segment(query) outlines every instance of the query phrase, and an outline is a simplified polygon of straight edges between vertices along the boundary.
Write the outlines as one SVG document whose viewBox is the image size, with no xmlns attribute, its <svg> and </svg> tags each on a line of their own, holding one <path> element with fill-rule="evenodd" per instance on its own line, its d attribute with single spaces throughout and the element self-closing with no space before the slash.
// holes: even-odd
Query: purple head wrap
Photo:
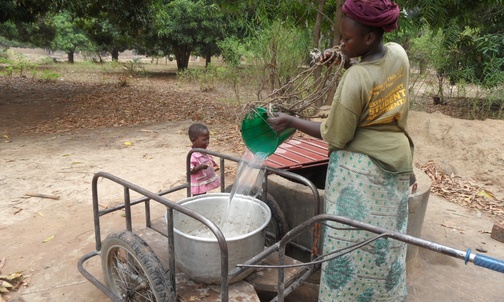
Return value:
<svg viewBox="0 0 504 302">
<path fill-rule="evenodd" d="M 346 0 L 343 6 L 342 11 L 349 17 L 367 26 L 380 27 L 386 32 L 390 32 L 396 29 L 398 25 L 397 23 L 400 12 L 399 6 L 395 3 L 389 0 Z"/>
</svg>

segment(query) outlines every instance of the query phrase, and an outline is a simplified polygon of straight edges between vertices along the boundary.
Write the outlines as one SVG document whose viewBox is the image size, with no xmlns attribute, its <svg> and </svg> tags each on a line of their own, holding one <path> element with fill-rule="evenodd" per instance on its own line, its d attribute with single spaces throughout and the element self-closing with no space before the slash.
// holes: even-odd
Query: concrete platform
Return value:
<svg viewBox="0 0 504 302">
<path fill-rule="evenodd" d="M 477 301 L 500 302 L 504 301 L 504 274 L 480 267 L 470 263 L 466 264 L 461 260 L 435 252 L 420 248 L 416 262 L 412 270 L 408 272 L 407 278 L 408 284 L 408 302 L 441 301 L 473 302 Z M 504 244 L 490 238 L 490 233 L 495 220 L 483 214 L 457 205 L 431 194 L 423 225 L 421 238 L 433 242 L 461 250 L 472 249 L 473 253 L 479 253 L 502 260 L 504 259 Z"/>
</svg>

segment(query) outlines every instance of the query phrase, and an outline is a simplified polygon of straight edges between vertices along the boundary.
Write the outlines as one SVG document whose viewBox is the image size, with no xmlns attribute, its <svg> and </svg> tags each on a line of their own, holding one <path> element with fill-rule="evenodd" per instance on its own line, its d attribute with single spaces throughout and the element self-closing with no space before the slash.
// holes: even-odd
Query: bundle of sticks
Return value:
<svg viewBox="0 0 504 302">
<path fill-rule="evenodd" d="M 345 57 L 340 50 L 338 45 L 330 49 L 324 50 L 324 54 L 315 48 L 311 53 L 312 60 L 309 68 L 300 73 L 284 85 L 258 101 L 246 104 L 245 108 L 245 112 L 249 112 L 258 107 L 266 108 L 270 111 L 278 111 L 283 112 L 303 118 L 310 118 L 315 116 L 319 109 L 315 106 L 317 102 L 323 104 L 330 90 L 336 88 L 339 82 L 345 63 Z M 320 75 L 316 76 L 316 70 L 320 70 Z"/>
</svg>

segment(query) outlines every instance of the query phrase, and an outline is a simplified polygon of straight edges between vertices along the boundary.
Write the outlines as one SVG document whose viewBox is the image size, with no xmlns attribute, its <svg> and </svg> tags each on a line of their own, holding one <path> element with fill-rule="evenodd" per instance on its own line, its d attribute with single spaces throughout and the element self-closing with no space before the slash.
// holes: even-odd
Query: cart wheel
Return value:
<svg viewBox="0 0 504 302">
<path fill-rule="evenodd" d="M 107 236 L 103 243 L 101 252 L 102 262 L 102 267 L 106 285 L 113 292 L 124 301 L 144 301 L 171 302 L 173 295 L 173 289 L 171 285 L 169 274 L 165 273 L 163 266 L 158 258 L 142 238 L 128 231 L 123 231 L 118 233 L 113 233 Z"/>
<path fill-rule="evenodd" d="M 284 214 L 281 210 L 278 204 L 274 198 L 268 193 L 267 195 L 267 199 L 263 200 L 270 209 L 272 217 L 271 221 L 266 228 L 266 246 L 270 246 L 281 240 L 284 235 L 289 231 L 289 228 Z"/>
<path fill-rule="evenodd" d="M 265 245 L 270 246 L 274 244 L 280 240 L 289 230 L 288 224 L 285 218 L 284 214 L 281 210 L 278 204 L 273 197 L 268 192 L 266 200 L 262 200 L 270 209 L 272 218 L 266 228 L 266 241 Z M 232 185 L 230 185 L 224 190 L 229 193 L 232 189 Z"/>
</svg>

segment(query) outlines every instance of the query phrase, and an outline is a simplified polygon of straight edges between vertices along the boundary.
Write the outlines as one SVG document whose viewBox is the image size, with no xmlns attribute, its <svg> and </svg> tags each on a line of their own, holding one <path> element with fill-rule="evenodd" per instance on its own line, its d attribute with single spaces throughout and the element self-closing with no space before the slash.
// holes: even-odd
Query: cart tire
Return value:
<svg viewBox="0 0 504 302">
<path fill-rule="evenodd" d="M 281 240 L 284 235 L 289 231 L 289 227 L 284 215 L 275 199 L 268 193 L 267 195 L 267 199 L 263 200 L 270 209 L 272 217 L 271 221 L 266 228 L 266 246 L 270 246 Z"/>
<path fill-rule="evenodd" d="M 266 200 L 259 199 L 265 203 L 270 209 L 272 218 L 266 228 L 266 241 L 265 246 L 271 246 L 277 242 L 290 230 L 285 216 L 275 199 L 268 192 Z M 225 190 L 227 193 L 231 192 L 233 185 L 229 185 Z"/>
<path fill-rule="evenodd" d="M 159 259 L 143 239 L 129 231 L 121 231 L 123 232 L 109 234 L 103 242 L 101 251 L 102 263 L 102 268 L 106 285 L 116 296 L 120 297 L 122 301 L 144 301 L 173 302 L 174 291 L 171 285 L 169 274 L 166 273 Z"/>
</svg>

